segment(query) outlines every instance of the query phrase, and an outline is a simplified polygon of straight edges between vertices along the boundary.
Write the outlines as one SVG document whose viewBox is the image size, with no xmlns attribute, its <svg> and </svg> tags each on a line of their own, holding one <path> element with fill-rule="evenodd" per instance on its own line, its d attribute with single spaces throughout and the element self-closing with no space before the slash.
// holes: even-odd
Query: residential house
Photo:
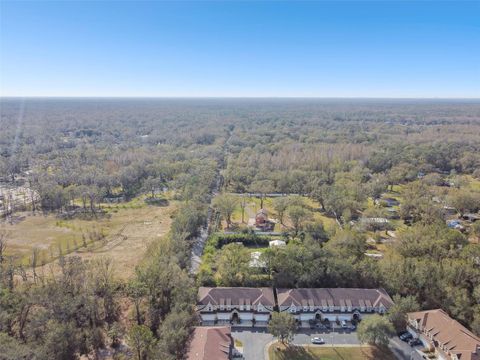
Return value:
<svg viewBox="0 0 480 360">
<path fill-rule="evenodd" d="M 234 354 L 234 342 L 231 334 L 231 330 L 229 326 L 217 326 L 213 327 L 195 327 L 190 341 L 188 347 L 188 351 L 186 357 L 187 360 L 228 360 L 233 358 Z"/>
<path fill-rule="evenodd" d="M 257 213 L 255 217 L 255 224 L 257 227 L 261 227 L 265 225 L 268 221 L 268 214 L 266 210 L 267 209 L 260 209 Z"/>
<path fill-rule="evenodd" d="M 274 309 L 275 303 L 274 294 L 271 288 L 222 287 L 210 288 L 212 287 L 200 287 L 198 293 L 197 308 L 201 321 L 202 325 L 232 324 L 238 326 L 267 326 L 271 313 Z"/>
<path fill-rule="evenodd" d="M 286 312 L 290 313 L 300 322 L 302 326 L 308 326 L 310 322 L 327 320 L 332 321 L 344 321 L 358 320 L 369 314 L 376 313 L 384 314 L 393 304 L 392 300 L 385 290 L 381 289 L 334 288 L 299 288 L 297 289 L 277 289 L 278 308 L 280 312 Z"/>
<path fill-rule="evenodd" d="M 422 341 L 424 345 L 434 351 L 437 359 L 444 360 L 480 360 L 480 338 L 471 332 L 455 320 L 449 317 L 447 313 L 440 309 L 431 310 L 407 313 L 408 325 L 408 330 Z"/>
<path fill-rule="evenodd" d="M 262 230 L 263 231 L 272 231 L 275 225 L 275 223 L 268 218 L 268 214 L 267 210 L 262 208 L 257 213 L 255 217 L 255 219 L 254 226 L 258 229 Z"/>
</svg>

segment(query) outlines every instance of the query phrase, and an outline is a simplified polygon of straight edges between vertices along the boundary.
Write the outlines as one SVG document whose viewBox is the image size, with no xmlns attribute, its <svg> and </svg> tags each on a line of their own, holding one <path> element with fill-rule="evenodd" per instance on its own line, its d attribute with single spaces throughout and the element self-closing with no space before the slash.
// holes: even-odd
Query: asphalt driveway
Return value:
<svg viewBox="0 0 480 360">
<path fill-rule="evenodd" d="M 245 360 L 260 360 L 264 359 L 264 352 L 266 345 L 274 340 L 274 337 L 268 333 L 266 329 L 246 328 L 248 329 L 236 328 L 232 328 L 232 338 L 240 340 L 243 344 L 244 354 Z M 325 345 L 320 346 L 334 346 L 357 345 L 360 343 L 355 332 L 317 332 L 314 330 L 302 329 L 297 332 L 294 338 L 293 343 L 298 345 L 311 344 L 311 337 L 322 337 L 325 341 Z"/>
<path fill-rule="evenodd" d="M 253 328 L 242 329 L 240 328 L 232 328 L 232 337 L 242 342 L 243 343 L 244 355 L 245 360 L 260 360 L 264 359 L 264 350 L 266 345 L 270 342 L 274 340 L 273 336 L 264 330 Z"/>
<path fill-rule="evenodd" d="M 232 334 L 233 338 L 241 341 L 243 345 L 245 360 L 265 360 L 264 355 L 265 348 L 270 342 L 274 341 L 274 337 L 268 333 L 266 329 L 258 328 L 232 328 Z M 354 346 L 360 344 L 356 332 L 317 332 L 314 330 L 302 329 L 297 332 L 292 343 L 299 345 L 311 344 L 311 337 L 319 337 L 324 339 L 326 345 L 319 346 Z M 402 341 L 397 337 L 393 337 L 390 342 L 389 346 L 392 351 L 399 360 L 422 360 L 421 356 L 411 347 L 406 343 Z"/>
<path fill-rule="evenodd" d="M 397 358 L 397 359 L 408 360 L 422 360 L 422 357 L 416 352 L 415 348 L 413 348 L 405 342 L 401 341 L 398 336 L 394 336 L 390 341 L 389 347 Z M 417 346 L 417 348 L 421 348 L 423 346 Z"/>
</svg>

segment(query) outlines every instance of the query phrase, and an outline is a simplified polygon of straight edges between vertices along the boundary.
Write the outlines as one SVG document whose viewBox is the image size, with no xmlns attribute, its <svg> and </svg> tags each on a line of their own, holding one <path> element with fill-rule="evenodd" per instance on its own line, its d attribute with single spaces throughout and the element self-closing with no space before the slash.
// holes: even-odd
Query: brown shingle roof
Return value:
<svg viewBox="0 0 480 360">
<path fill-rule="evenodd" d="M 329 305 L 330 306 L 343 306 L 348 305 L 354 307 L 362 307 L 366 305 L 376 307 L 382 305 L 387 309 L 394 303 L 389 295 L 382 289 L 368 289 L 346 288 L 315 288 L 313 289 L 303 288 L 297 289 L 277 289 L 278 306 L 289 306 L 293 304 L 300 307 L 304 299 L 311 299 L 317 307 Z"/>
<path fill-rule="evenodd" d="M 257 288 L 235 287 L 217 287 L 213 288 L 209 287 L 200 287 L 198 293 L 198 305 L 208 305 L 209 301 L 213 305 L 218 305 L 221 299 L 226 299 L 233 306 L 239 305 L 243 302 L 246 304 L 257 305 L 260 303 L 265 306 L 274 306 L 274 296 L 272 288 Z"/>
<path fill-rule="evenodd" d="M 233 347 L 233 340 L 231 336 L 231 332 L 230 327 L 226 326 L 220 327 L 196 327 L 192 335 L 186 359 L 189 360 L 228 360 Z"/>
<path fill-rule="evenodd" d="M 425 331 L 433 336 L 433 340 L 446 347 L 447 351 L 453 354 L 457 354 L 458 358 L 462 360 L 480 360 L 480 338 L 471 332 L 455 320 L 449 317 L 447 313 L 441 309 L 416 312 L 408 313 L 408 320 L 417 322 L 418 327 L 421 331 Z"/>
</svg>

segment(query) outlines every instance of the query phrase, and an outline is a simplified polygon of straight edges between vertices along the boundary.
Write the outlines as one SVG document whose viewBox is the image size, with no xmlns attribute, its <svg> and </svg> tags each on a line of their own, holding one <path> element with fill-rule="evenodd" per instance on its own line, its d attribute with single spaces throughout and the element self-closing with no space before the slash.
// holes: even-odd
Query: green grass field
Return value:
<svg viewBox="0 0 480 360">
<path fill-rule="evenodd" d="M 269 353 L 269 360 L 394 360 L 396 359 L 393 353 L 388 349 L 381 349 L 377 347 L 366 346 L 358 347 L 345 347 L 309 346 L 304 347 L 300 346 L 297 346 L 286 348 L 281 344 L 277 343 L 270 346 L 268 353 Z"/>
<path fill-rule="evenodd" d="M 232 216 L 232 222 L 236 224 L 240 227 L 246 227 L 249 218 L 254 218 L 256 214 L 261 208 L 261 202 L 260 198 L 252 197 L 246 197 L 245 200 L 246 205 L 244 215 L 244 222 L 242 225 L 242 210 L 240 205 L 242 198 L 238 196 L 238 204 Z M 337 225 L 335 219 L 328 217 L 319 211 L 320 205 L 313 200 L 307 197 L 302 197 L 305 203 L 312 211 L 312 220 L 324 222 L 323 223 L 327 231 L 332 231 Z M 270 218 L 278 218 L 273 208 L 273 198 L 267 198 L 264 199 L 263 206 L 267 211 Z M 279 232 L 291 229 L 291 224 L 286 214 L 283 220 L 285 226 L 278 224 L 275 225 L 274 231 Z M 227 223 L 223 222 L 223 227 L 225 227 Z"/>
</svg>

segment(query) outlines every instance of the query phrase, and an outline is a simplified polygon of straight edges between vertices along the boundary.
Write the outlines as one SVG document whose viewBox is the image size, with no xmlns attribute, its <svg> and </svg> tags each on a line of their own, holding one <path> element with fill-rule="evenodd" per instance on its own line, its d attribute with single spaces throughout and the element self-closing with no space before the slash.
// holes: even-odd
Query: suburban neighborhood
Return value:
<svg viewBox="0 0 480 360">
<path fill-rule="evenodd" d="M 0 0 L 0 360 L 480 360 L 480 0 L 172 0 Z"/>
<path fill-rule="evenodd" d="M 385 315 L 394 304 L 389 295 L 382 289 L 330 288 L 309 289 L 305 288 L 291 289 L 227 287 L 209 288 L 201 287 L 198 292 L 198 299 L 196 308 L 201 326 L 194 328 L 187 359 L 255 359 L 248 355 L 248 346 L 256 346 L 249 343 L 236 346 L 236 329 L 242 338 L 246 332 L 257 333 L 268 326 L 274 312 L 286 312 L 295 320 L 297 334 L 305 334 L 304 339 L 310 342 L 293 346 L 333 346 L 324 340 L 332 332 L 355 334 L 356 326 L 364 319 L 373 314 Z M 410 359 L 471 360 L 480 359 L 480 338 L 453 319 L 440 309 L 406 313 L 406 328 L 398 334 L 400 339 L 411 346 Z M 352 340 L 347 346 L 360 345 L 358 341 Z M 271 346 L 272 340 L 263 346 Z M 260 336 L 258 341 L 262 346 L 262 340 Z M 269 349 L 263 349 L 266 355 Z M 254 356 L 261 356 L 260 351 Z M 215 339 L 221 337 L 222 341 Z"/>
</svg>

